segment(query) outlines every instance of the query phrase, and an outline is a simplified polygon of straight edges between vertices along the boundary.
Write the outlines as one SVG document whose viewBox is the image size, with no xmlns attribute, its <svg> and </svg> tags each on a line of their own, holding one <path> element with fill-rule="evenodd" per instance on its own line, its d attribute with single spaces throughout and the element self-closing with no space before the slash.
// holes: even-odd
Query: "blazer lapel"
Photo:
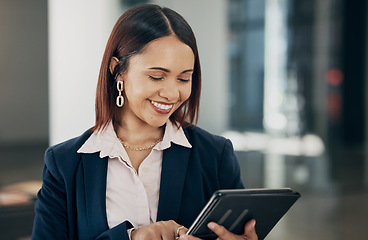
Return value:
<svg viewBox="0 0 368 240">
<path fill-rule="evenodd" d="M 108 158 L 101 159 L 98 152 L 93 154 L 82 154 L 83 173 L 84 177 L 85 193 L 86 215 L 88 223 L 89 230 L 92 236 L 100 232 L 106 231 L 108 228 L 106 212 L 106 190 L 107 168 Z"/>
<path fill-rule="evenodd" d="M 158 209 L 157 221 L 166 220 L 177 220 L 179 213 L 181 202 L 184 183 L 188 164 L 191 151 L 191 149 L 173 144 L 170 148 L 164 150 L 162 164 L 161 180 L 160 189 Z"/>
</svg>

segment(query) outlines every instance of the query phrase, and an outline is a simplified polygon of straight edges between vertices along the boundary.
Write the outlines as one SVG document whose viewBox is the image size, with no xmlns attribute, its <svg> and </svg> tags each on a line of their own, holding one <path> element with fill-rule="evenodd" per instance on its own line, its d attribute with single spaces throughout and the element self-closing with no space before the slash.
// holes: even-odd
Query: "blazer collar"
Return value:
<svg viewBox="0 0 368 240">
<path fill-rule="evenodd" d="M 108 229 L 107 217 L 106 212 L 106 189 L 107 169 L 107 165 L 108 161 L 107 157 L 103 158 L 100 158 L 98 152 L 93 154 L 82 154 L 82 164 L 84 179 L 85 199 L 86 211 L 86 215 L 89 229 L 91 236 L 93 236 Z"/>
<path fill-rule="evenodd" d="M 173 220 L 177 221 L 179 214 L 183 190 L 187 168 L 191 151 L 191 149 L 173 144 L 170 148 L 164 151 L 163 156 L 162 164 L 161 181 L 159 197 L 158 211 L 157 216 L 157 221 L 166 220 Z"/>
</svg>

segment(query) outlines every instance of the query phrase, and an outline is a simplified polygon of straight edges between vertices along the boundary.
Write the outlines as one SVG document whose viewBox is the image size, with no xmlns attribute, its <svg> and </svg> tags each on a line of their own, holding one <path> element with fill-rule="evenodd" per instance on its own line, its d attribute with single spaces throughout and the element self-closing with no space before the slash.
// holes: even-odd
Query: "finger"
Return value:
<svg viewBox="0 0 368 240">
<path fill-rule="evenodd" d="M 177 230 L 177 236 L 180 237 L 181 235 L 185 235 L 187 233 L 188 229 L 185 227 L 181 225 L 180 225 Z"/>
<path fill-rule="evenodd" d="M 211 230 L 219 237 L 217 238 L 224 239 L 230 239 L 234 238 L 234 234 L 230 232 L 224 227 L 214 222 L 211 222 L 207 225 L 210 230 Z"/>
<path fill-rule="evenodd" d="M 162 239 L 166 240 L 167 239 L 176 239 L 178 236 L 178 234 L 183 227 L 172 220 L 168 220 L 170 221 L 161 221 L 160 223 L 161 235 Z"/>
<path fill-rule="evenodd" d="M 255 226 L 256 222 L 254 219 L 249 221 L 245 224 L 244 229 L 244 236 L 248 239 L 253 240 L 257 240 L 258 238 L 257 233 L 256 235 Z"/>
<path fill-rule="evenodd" d="M 182 234 L 179 239 L 180 240 L 199 240 L 201 239 L 194 236 L 190 235 Z"/>
<path fill-rule="evenodd" d="M 188 229 L 172 220 L 170 220 L 163 223 L 168 226 L 168 229 L 172 229 L 172 231 L 174 234 L 174 238 L 176 239 L 180 237 L 181 235 L 185 235 L 185 234 L 188 230 Z M 167 233 L 164 235 L 166 236 L 170 235 L 171 231 Z"/>
<path fill-rule="evenodd" d="M 184 227 L 185 228 L 181 229 L 181 233 L 180 231 L 181 235 L 188 233 L 186 232 L 188 232 L 188 228 Z"/>
</svg>

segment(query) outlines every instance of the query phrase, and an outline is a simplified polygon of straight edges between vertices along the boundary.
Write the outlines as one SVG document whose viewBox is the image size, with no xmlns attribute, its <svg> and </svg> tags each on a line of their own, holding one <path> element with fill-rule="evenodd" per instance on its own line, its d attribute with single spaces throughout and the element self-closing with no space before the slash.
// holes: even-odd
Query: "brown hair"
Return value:
<svg viewBox="0 0 368 240">
<path fill-rule="evenodd" d="M 192 76 L 192 91 L 190 97 L 170 116 L 170 120 L 174 123 L 178 122 L 180 126 L 185 125 L 192 125 L 197 123 L 200 98 L 201 84 L 201 75 L 200 64 L 195 36 L 191 28 L 184 18 L 176 12 L 168 8 L 161 8 L 160 6 L 151 4 L 147 4 L 134 7 L 125 12 L 118 20 L 115 25 L 108 40 L 101 64 L 96 93 L 96 103 L 95 107 L 96 115 L 96 121 L 94 130 L 100 130 L 106 127 L 109 121 L 117 122 L 119 109 L 115 104 L 115 100 L 118 94 L 116 87 L 115 80 L 118 75 L 125 72 L 129 66 L 129 59 L 136 54 L 140 53 L 145 46 L 153 40 L 174 34 L 184 43 L 192 49 L 195 57 L 194 70 Z M 120 60 L 112 74 L 109 69 L 109 65 L 112 57 L 116 57 Z"/>
</svg>

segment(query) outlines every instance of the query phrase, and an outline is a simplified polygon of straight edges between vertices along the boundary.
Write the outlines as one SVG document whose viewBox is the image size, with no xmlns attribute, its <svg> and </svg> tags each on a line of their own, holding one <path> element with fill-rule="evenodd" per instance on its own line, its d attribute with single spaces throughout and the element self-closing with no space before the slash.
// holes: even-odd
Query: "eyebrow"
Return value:
<svg viewBox="0 0 368 240">
<path fill-rule="evenodd" d="M 168 73 L 171 71 L 165 68 L 159 67 L 152 67 L 148 69 L 155 70 L 160 70 Z M 191 69 L 186 69 L 188 70 L 184 70 L 182 73 L 192 72 L 195 70 Z"/>
</svg>

